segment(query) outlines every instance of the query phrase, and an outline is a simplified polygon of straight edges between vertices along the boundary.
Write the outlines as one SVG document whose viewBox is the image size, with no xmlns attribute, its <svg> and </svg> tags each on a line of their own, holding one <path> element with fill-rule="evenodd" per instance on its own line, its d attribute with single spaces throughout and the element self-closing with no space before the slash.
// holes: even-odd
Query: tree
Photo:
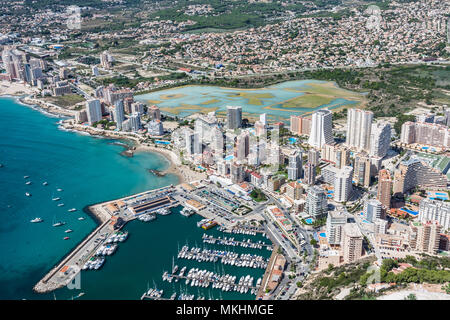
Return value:
<svg viewBox="0 0 450 320">
<path fill-rule="evenodd" d="M 410 294 L 406 297 L 405 296 L 405 300 L 417 300 L 417 298 L 415 294 L 412 293 Z"/>
</svg>

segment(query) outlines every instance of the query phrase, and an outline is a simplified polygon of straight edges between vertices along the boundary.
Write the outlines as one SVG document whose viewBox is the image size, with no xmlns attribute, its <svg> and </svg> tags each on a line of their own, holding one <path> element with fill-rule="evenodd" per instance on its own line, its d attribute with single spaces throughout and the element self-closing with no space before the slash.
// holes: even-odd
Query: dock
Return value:
<svg viewBox="0 0 450 320">
<path fill-rule="evenodd" d="M 274 249 L 273 249 L 271 257 L 269 258 L 269 262 L 267 266 L 266 270 L 263 276 L 263 281 L 262 279 L 261 285 L 257 293 L 256 298 L 264 296 L 266 287 L 272 270 L 277 256 L 278 254 L 278 250 L 279 246 L 275 245 Z"/>
<path fill-rule="evenodd" d="M 242 246 L 240 247 L 259 249 L 265 248 L 269 250 L 273 250 L 273 246 L 272 244 L 260 243 L 251 242 L 250 240 L 244 241 L 235 240 L 234 238 L 230 238 L 224 237 L 225 238 L 209 236 L 205 234 L 202 238 L 204 243 L 229 246 Z"/>
<path fill-rule="evenodd" d="M 171 207 L 179 204 L 170 198 L 171 193 L 175 191 L 175 187 L 171 186 L 161 188 L 147 191 L 134 195 L 115 200 L 92 205 L 87 208 L 100 225 L 88 235 L 39 281 L 32 289 L 39 293 L 45 293 L 67 286 L 80 272 L 84 264 L 92 257 L 96 254 L 96 250 L 102 246 L 110 235 L 119 230 L 129 221 L 133 220 L 139 216 L 134 214 L 128 208 L 134 205 L 145 205 L 145 200 L 165 196 L 169 198 L 168 202 L 158 201 L 152 208 L 149 204 L 149 212 L 153 210 L 157 210 L 164 207 Z"/>
</svg>

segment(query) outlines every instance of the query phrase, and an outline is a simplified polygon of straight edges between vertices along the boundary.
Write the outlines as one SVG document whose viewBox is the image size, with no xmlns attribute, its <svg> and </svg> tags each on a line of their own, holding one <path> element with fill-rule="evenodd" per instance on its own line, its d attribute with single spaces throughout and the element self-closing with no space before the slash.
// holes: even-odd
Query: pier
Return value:
<svg viewBox="0 0 450 320">
<path fill-rule="evenodd" d="M 207 270 L 200 270 L 197 268 L 191 268 L 186 276 L 182 271 L 180 274 L 169 274 L 166 270 L 162 277 L 164 281 L 172 282 L 173 280 L 177 281 L 181 279 L 186 281 L 186 285 L 190 285 L 192 287 L 198 287 L 207 288 L 210 286 L 214 289 L 218 289 L 224 291 L 235 291 L 243 294 L 247 293 L 250 289 L 252 294 L 256 294 L 261 282 L 261 278 L 253 286 L 254 278 L 248 275 L 246 277 L 242 276 L 236 284 L 236 276 L 225 274 L 221 275 Z"/>
<path fill-rule="evenodd" d="M 251 242 L 250 239 L 243 241 L 235 240 L 234 238 L 230 238 L 224 237 L 225 238 L 218 237 L 218 238 L 204 234 L 202 238 L 204 243 L 221 245 L 232 246 L 240 246 L 245 248 L 249 248 L 260 249 L 265 248 L 268 250 L 273 250 L 273 245 L 260 242 L 254 243 L 256 242 Z"/>
<path fill-rule="evenodd" d="M 169 198 L 168 202 L 159 201 L 153 206 L 149 212 L 155 211 L 162 208 L 168 208 L 179 204 L 177 201 L 172 201 L 170 197 L 171 193 L 176 189 L 172 186 L 147 191 L 134 195 L 115 200 L 92 205 L 88 207 L 89 212 L 94 216 L 100 225 L 94 230 L 84 239 L 66 256 L 41 279 L 32 289 L 39 293 L 49 292 L 63 287 L 69 284 L 80 272 L 87 261 L 96 254 L 97 250 L 105 244 L 107 239 L 114 233 L 122 228 L 128 222 L 138 217 L 140 215 L 134 215 L 128 208 L 134 205 L 146 205 L 147 200 L 151 200 L 157 197 L 165 197 Z"/>
<path fill-rule="evenodd" d="M 178 259 L 182 259 L 195 260 L 199 262 L 212 262 L 214 263 L 220 261 L 221 263 L 238 267 L 259 268 L 265 268 L 268 262 L 264 257 L 256 255 L 248 254 L 240 254 L 228 251 L 203 249 L 196 247 L 189 249 L 186 245 L 178 253 Z"/>
</svg>

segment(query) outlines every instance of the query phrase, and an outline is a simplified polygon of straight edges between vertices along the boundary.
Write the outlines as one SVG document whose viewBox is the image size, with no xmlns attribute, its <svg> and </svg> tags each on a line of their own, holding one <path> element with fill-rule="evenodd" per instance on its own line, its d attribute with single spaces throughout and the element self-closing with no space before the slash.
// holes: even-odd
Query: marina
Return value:
<svg viewBox="0 0 450 320">
<path fill-rule="evenodd" d="M 237 281 L 237 276 L 229 274 L 217 273 L 205 269 L 191 268 L 186 275 L 176 274 L 169 274 L 165 271 L 162 277 L 164 281 L 172 282 L 173 279 L 180 280 L 180 279 L 185 280 L 186 286 L 206 288 L 209 287 L 227 292 L 232 291 L 244 294 L 250 292 L 252 295 L 256 293 L 262 280 L 260 277 L 254 284 L 254 278 L 249 274 L 242 276 Z"/>
<path fill-rule="evenodd" d="M 234 252 L 221 250 L 212 250 L 204 248 L 195 247 L 189 248 L 188 246 L 184 246 L 178 253 L 177 259 L 182 259 L 195 260 L 198 262 L 211 262 L 215 263 L 218 262 L 229 265 L 238 267 L 259 268 L 263 268 L 263 269 L 267 267 L 267 263 L 266 259 L 261 256 L 248 254 L 239 254 Z"/>
<path fill-rule="evenodd" d="M 252 248 L 261 249 L 265 248 L 270 251 L 274 250 L 273 249 L 273 245 L 264 243 L 261 240 L 255 243 L 253 242 L 249 239 L 244 239 L 241 241 L 236 240 L 234 237 L 229 238 L 225 237 L 224 238 L 218 237 L 209 236 L 205 233 L 202 238 L 204 243 L 212 244 L 216 244 L 235 247 L 236 246 L 240 246 L 246 248 Z"/>
</svg>

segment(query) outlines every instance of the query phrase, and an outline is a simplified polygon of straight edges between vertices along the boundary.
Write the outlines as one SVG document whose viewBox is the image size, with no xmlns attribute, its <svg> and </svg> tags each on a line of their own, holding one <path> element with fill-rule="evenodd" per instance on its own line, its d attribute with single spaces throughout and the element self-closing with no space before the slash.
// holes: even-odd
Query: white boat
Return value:
<svg viewBox="0 0 450 320">
<path fill-rule="evenodd" d="M 60 207 L 64 206 L 64 203 L 60 203 L 56 206 Z"/>
<path fill-rule="evenodd" d="M 74 212 L 78 210 L 76 208 L 72 208 L 67 211 L 69 212 Z"/>
<path fill-rule="evenodd" d="M 48 182 L 43 182 L 43 186 L 47 186 L 48 184 Z"/>
<path fill-rule="evenodd" d="M 32 196 L 31 195 L 31 194 L 27 192 L 24 194 L 28 197 Z"/>
<path fill-rule="evenodd" d="M 86 219 L 83 217 L 80 217 L 77 219 L 81 221 L 84 220 Z"/>
<path fill-rule="evenodd" d="M 54 201 L 58 201 L 61 199 L 58 197 L 56 197 L 51 199 Z"/>
<path fill-rule="evenodd" d="M 53 223 L 53 225 L 51 226 L 56 227 L 61 226 L 67 224 L 64 222 L 58 221 L 60 222 Z"/>
<path fill-rule="evenodd" d="M 28 176 L 24 176 L 24 179 L 28 179 L 30 177 Z"/>
<path fill-rule="evenodd" d="M 69 233 L 73 231 L 74 230 L 68 229 L 64 231 L 66 232 L 64 233 Z"/>
<path fill-rule="evenodd" d="M 30 222 L 32 223 L 36 223 L 43 222 L 43 219 L 38 217 L 36 218 L 31 220 Z"/>
<path fill-rule="evenodd" d="M 32 182 L 30 181 L 28 181 L 24 184 L 29 185 L 31 185 Z"/>
<path fill-rule="evenodd" d="M 63 191 L 63 189 L 58 188 L 57 191 L 59 192 Z"/>
</svg>

